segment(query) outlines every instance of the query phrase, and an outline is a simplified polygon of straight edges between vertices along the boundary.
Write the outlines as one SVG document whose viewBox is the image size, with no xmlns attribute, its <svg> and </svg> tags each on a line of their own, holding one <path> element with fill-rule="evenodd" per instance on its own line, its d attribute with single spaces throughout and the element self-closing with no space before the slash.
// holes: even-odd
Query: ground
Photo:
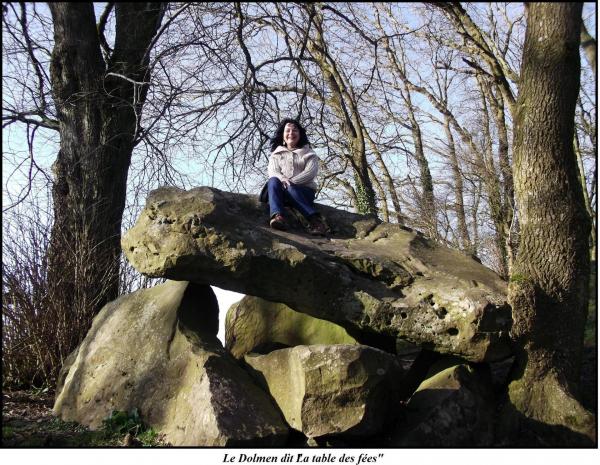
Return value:
<svg viewBox="0 0 600 465">
<path fill-rule="evenodd" d="M 65 422 L 55 417 L 52 411 L 52 407 L 54 400 L 54 392 L 46 390 L 30 390 L 26 391 L 4 391 L 2 397 L 2 447 L 113 447 L 118 446 L 131 447 L 154 446 L 167 446 L 156 433 L 151 430 L 146 430 L 140 425 L 126 418 L 127 423 L 107 423 L 100 431 L 91 431 L 80 425 Z"/>
</svg>

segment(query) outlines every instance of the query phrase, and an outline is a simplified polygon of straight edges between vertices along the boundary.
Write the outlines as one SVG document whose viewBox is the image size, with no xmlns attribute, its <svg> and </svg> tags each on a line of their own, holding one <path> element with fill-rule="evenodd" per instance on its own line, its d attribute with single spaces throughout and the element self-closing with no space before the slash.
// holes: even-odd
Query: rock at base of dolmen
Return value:
<svg viewBox="0 0 600 465">
<path fill-rule="evenodd" d="M 106 305 L 95 318 L 89 333 L 79 347 L 56 398 L 54 412 L 66 421 L 74 421 L 96 429 L 115 410 L 128 412 L 137 408 L 143 421 L 164 436 L 165 441 L 177 446 L 280 446 L 285 443 L 288 431 L 279 412 L 265 393 L 222 347 L 217 339 L 218 307 L 214 294 L 209 286 L 173 281 L 124 296 Z"/>
<path fill-rule="evenodd" d="M 419 386 L 410 399 L 395 431 L 391 436 L 389 447 L 490 447 L 494 439 L 494 398 L 491 383 L 474 368 L 468 364 L 449 358 L 441 360 L 432 366 L 426 378 Z"/>
<path fill-rule="evenodd" d="M 240 358 L 250 352 L 268 352 L 270 348 L 281 346 L 290 347 L 301 345 L 324 344 L 356 344 L 356 340 L 349 335 L 345 329 L 331 322 L 319 319 L 306 314 L 294 311 L 285 304 L 272 302 L 253 296 L 245 296 L 241 301 L 231 306 L 227 313 L 225 325 L 225 333 L 226 347 L 235 358 Z"/>
<path fill-rule="evenodd" d="M 290 426 L 310 438 L 328 435 L 369 436 L 380 432 L 394 410 L 396 399 L 395 389 L 402 376 L 402 371 L 394 356 L 378 349 L 356 344 L 352 345 L 309 345 L 277 350 L 266 355 L 248 354 L 244 359 L 263 381 Z"/>
</svg>

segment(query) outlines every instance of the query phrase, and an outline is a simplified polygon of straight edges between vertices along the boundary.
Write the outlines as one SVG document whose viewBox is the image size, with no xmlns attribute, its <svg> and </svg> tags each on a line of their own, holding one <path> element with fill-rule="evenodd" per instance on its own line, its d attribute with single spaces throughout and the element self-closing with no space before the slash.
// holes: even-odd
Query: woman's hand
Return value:
<svg viewBox="0 0 600 465">
<path fill-rule="evenodd" d="M 288 177 L 282 177 L 281 180 L 281 182 L 285 189 L 286 189 L 292 184 Z"/>
</svg>

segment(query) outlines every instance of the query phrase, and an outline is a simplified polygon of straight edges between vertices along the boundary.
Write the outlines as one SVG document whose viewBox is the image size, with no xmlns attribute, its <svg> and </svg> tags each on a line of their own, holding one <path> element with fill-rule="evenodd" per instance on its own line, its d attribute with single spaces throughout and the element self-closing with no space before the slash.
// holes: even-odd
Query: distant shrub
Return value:
<svg viewBox="0 0 600 465">
<path fill-rule="evenodd" d="M 92 252 L 82 239 L 65 243 L 61 253 L 70 260 L 64 261 L 74 268 L 77 284 L 76 288 L 93 288 L 95 293 L 76 292 L 72 295 L 64 296 L 53 293 L 48 284 L 48 260 L 47 253 L 51 229 L 51 214 L 30 203 L 27 207 L 9 211 L 3 218 L 2 273 L 2 355 L 3 387 L 20 388 L 54 386 L 59 371 L 65 358 L 78 346 L 88 332 L 94 317 L 94 302 L 89 300 L 89 294 L 101 299 L 108 277 L 94 276 L 87 265 L 93 258 Z M 120 269 L 120 294 L 131 292 L 136 289 L 153 285 L 155 281 L 142 277 L 122 259 Z"/>
</svg>

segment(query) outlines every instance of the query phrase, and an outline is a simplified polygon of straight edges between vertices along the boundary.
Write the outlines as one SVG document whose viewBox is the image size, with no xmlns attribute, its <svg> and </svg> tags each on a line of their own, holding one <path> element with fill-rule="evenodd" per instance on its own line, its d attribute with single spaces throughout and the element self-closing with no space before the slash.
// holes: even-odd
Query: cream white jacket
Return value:
<svg viewBox="0 0 600 465">
<path fill-rule="evenodd" d="M 269 178 L 276 177 L 280 179 L 287 178 L 294 184 L 303 185 L 316 190 L 317 188 L 316 178 L 318 173 L 318 167 L 319 161 L 317 156 L 308 144 L 303 147 L 291 150 L 284 146 L 278 146 L 272 153 L 269 159 L 268 168 L 268 174 Z"/>
</svg>

